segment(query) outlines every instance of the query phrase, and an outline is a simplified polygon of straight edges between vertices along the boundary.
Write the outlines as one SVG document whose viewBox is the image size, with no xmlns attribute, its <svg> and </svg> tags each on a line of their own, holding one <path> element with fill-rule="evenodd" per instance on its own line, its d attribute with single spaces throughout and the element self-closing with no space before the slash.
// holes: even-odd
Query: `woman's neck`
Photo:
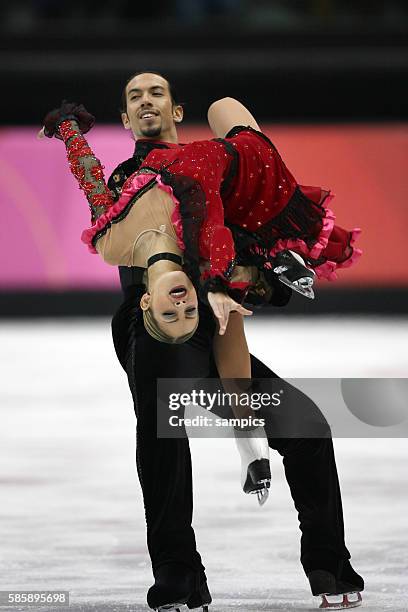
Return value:
<svg viewBox="0 0 408 612">
<path fill-rule="evenodd" d="M 182 256 L 182 252 L 177 245 L 174 239 L 166 234 L 153 229 L 144 231 L 140 237 L 136 242 L 132 259 L 133 263 L 148 269 L 148 259 L 154 255 L 161 253 L 168 252 Z M 156 262 L 152 268 L 160 263 L 169 264 L 174 263 L 170 261 Z M 180 266 L 175 269 L 181 269 Z"/>
<path fill-rule="evenodd" d="M 148 285 L 149 289 L 153 288 L 156 281 L 165 273 L 182 270 L 182 266 L 174 262 L 167 260 L 161 260 L 148 267 L 147 272 Z"/>
<path fill-rule="evenodd" d="M 159 253 L 170 252 L 179 255 L 183 254 L 173 239 L 167 235 L 154 232 L 154 237 L 151 244 L 148 255 L 146 258 L 146 262 L 148 285 L 150 287 L 154 286 L 157 279 L 163 274 L 172 271 L 182 270 L 182 266 L 170 260 L 159 260 L 149 267 L 147 264 L 147 259 Z"/>
</svg>

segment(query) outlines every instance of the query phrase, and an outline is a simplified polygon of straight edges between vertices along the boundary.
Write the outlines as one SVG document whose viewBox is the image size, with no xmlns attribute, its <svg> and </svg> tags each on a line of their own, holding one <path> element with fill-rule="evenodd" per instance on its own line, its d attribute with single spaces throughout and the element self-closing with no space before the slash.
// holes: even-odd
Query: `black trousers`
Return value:
<svg viewBox="0 0 408 612">
<path fill-rule="evenodd" d="M 180 345 L 168 345 L 153 340 L 144 330 L 140 311 L 136 306 L 141 291 L 134 288 L 127 292 L 127 298 L 112 321 L 113 338 L 118 357 L 127 374 L 137 419 L 137 440 L 136 457 L 138 474 L 143 493 L 147 530 L 147 543 L 153 569 L 170 562 L 178 562 L 197 570 L 203 569 L 192 526 L 192 513 L 193 507 L 191 457 L 188 438 L 157 438 L 157 411 L 156 386 L 158 378 L 197 378 L 217 375 L 211 349 L 214 325 L 211 314 L 203 308 L 200 313 L 200 325 L 194 337 L 187 343 Z M 340 562 L 351 557 L 345 545 L 341 497 L 332 440 L 329 427 L 315 404 L 296 388 L 290 387 L 291 392 L 297 404 L 302 406 L 302 429 L 308 418 L 315 424 L 318 418 L 322 433 L 320 438 L 268 437 L 270 447 L 278 451 L 282 457 L 287 480 L 298 515 L 301 533 L 301 563 L 306 573 L 313 569 L 324 569 L 336 573 Z M 252 378 L 280 380 L 277 375 L 251 355 Z M 275 429 L 276 423 L 270 423 L 265 413 L 267 434 Z M 294 417 L 293 422 L 294 432 L 299 427 Z"/>
</svg>

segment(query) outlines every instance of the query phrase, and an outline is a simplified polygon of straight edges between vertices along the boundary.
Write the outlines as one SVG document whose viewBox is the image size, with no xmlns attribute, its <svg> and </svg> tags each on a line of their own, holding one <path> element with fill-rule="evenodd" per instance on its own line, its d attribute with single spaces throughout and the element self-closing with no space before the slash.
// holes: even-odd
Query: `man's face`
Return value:
<svg viewBox="0 0 408 612">
<path fill-rule="evenodd" d="M 163 77 L 150 73 L 143 73 L 133 78 L 126 87 L 127 112 L 121 114 L 124 127 L 131 130 L 136 138 L 157 138 L 171 142 L 177 142 L 176 125 L 183 119 L 183 111 L 181 106 L 174 106 L 171 97 L 168 83 Z"/>
</svg>

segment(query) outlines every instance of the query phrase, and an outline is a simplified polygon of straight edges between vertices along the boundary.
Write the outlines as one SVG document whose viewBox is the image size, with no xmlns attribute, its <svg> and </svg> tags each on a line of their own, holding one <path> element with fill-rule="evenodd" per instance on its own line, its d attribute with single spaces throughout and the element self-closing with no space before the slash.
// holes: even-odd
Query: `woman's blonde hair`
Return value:
<svg viewBox="0 0 408 612">
<path fill-rule="evenodd" d="M 193 330 L 187 334 L 175 338 L 167 334 L 161 330 L 150 308 L 146 309 L 148 310 L 143 310 L 143 316 L 144 326 L 146 330 L 154 339 L 164 343 L 173 344 L 179 344 L 183 343 L 187 341 L 193 336 L 197 329 L 199 321 L 199 317 L 197 315 L 197 321 L 195 326 Z"/>
</svg>

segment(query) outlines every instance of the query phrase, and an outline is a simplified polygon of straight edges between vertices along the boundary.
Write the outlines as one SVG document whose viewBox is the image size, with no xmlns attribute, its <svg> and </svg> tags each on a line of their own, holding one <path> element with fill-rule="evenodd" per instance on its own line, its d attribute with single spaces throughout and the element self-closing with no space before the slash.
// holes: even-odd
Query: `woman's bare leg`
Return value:
<svg viewBox="0 0 408 612">
<path fill-rule="evenodd" d="M 256 130 L 260 131 L 260 127 L 253 116 L 247 108 L 237 100 L 229 97 L 225 97 L 212 103 L 208 111 L 208 120 L 211 130 L 217 137 L 224 138 L 229 131 L 234 127 L 240 125 L 249 126 Z"/>
</svg>

